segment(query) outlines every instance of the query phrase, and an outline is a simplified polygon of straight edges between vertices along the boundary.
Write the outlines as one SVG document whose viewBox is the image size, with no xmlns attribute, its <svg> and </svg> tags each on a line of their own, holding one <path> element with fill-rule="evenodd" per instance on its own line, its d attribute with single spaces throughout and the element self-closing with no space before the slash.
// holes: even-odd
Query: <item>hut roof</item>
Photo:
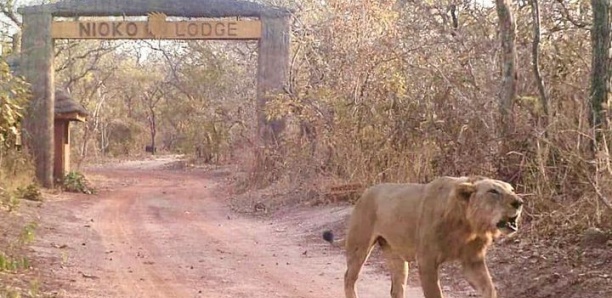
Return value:
<svg viewBox="0 0 612 298">
<path fill-rule="evenodd" d="M 55 3 L 22 7 L 18 11 L 23 14 L 34 13 L 50 13 L 54 16 L 61 17 L 94 16 L 145 16 L 151 12 L 160 12 L 169 16 L 182 17 L 208 17 L 212 18 L 221 17 L 231 17 L 235 16 L 239 17 L 284 16 L 291 14 L 289 9 L 276 6 L 267 6 L 256 2 L 240 0 L 176 0 L 172 1 L 166 0 L 63 0 Z"/>
<path fill-rule="evenodd" d="M 80 117 L 84 118 L 89 114 L 85 108 L 80 104 L 72 99 L 68 93 L 62 90 L 55 90 L 55 102 L 54 111 L 56 116 L 58 115 L 75 114 Z M 75 120 L 80 120 L 79 118 Z"/>
</svg>

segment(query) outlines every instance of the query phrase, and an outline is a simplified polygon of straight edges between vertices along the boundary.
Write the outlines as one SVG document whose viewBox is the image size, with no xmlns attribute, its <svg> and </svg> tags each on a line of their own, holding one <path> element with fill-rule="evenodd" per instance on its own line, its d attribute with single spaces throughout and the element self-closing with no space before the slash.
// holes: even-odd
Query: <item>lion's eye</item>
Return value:
<svg viewBox="0 0 612 298">
<path fill-rule="evenodd" d="M 493 194 L 499 195 L 501 193 L 496 189 L 491 189 L 487 192 L 489 192 Z"/>
</svg>

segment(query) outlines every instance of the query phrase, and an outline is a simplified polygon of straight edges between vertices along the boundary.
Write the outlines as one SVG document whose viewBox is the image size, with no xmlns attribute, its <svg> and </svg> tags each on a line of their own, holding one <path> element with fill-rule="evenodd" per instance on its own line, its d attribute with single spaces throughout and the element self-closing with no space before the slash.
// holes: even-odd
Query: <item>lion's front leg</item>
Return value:
<svg viewBox="0 0 612 298">
<path fill-rule="evenodd" d="M 440 287 L 438 273 L 438 269 L 439 265 L 436 260 L 429 258 L 419 258 L 418 262 L 420 279 L 421 279 L 421 284 L 425 298 L 443 298 L 442 292 Z"/>
<path fill-rule="evenodd" d="M 493 283 L 487 267 L 484 258 L 478 258 L 476 259 L 469 259 L 462 262 L 463 268 L 466 278 L 472 287 L 481 294 L 483 298 L 497 298 L 496 290 Z"/>
</svg>

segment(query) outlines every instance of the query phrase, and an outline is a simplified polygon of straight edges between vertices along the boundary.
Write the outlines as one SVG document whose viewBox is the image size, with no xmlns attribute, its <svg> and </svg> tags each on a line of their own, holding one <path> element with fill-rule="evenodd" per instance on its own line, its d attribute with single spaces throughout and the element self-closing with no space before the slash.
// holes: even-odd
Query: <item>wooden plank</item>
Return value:
<svg viewBox="0 0 612 298">
<path fill-rule="evenodd" d="M 258 20 L 230 20 L 208 21 L 179 21 L 167 22 L 164 20 L 157 20 L 154 22 L 150 21 L 54 21 L 52 24 L 52 37 L 55 39 L 166 39 L 189 40 L 254 40 L 261 38 L 261 22 Z"/>
<path fill-rule="evenodd" d="M 363 188 L 362 184 L 358 183 L 349 183 L 351 184 L 347 184 L 332 186 L 330 188 L 330 193 L 333 194 L 339 194 L 355 192 L 361 191 L 364 189 Z"/>
<path fill-rule="evenodd" d="M 55 117 L 53 117 L 57 120 L 64 120 L 73 121 L 86 122 L 87 120 L 86 116 L 82 116 L 77 112 L 71 112 L 69 113 L 61 113 L 55 114 Z"/>
<path fill-rule="evenodd" d="M 64 135 L 65 129 L 66 121 L 57 121 L 56 119 L 54 129 L 54 140 L 55 148 L 54 152 L 55 158 L 54 157 L 53 176 L 55 181 L 62 179 L 64 175 L 65 163 L 64 141 L 66 136 Z"/>
</svg>

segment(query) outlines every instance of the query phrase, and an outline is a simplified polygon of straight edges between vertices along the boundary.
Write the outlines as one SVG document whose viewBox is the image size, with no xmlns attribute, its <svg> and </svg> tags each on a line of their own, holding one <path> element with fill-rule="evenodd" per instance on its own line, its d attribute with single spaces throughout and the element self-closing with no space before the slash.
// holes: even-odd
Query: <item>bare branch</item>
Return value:
<svg viewBox="0 0 612 298">
<path fill-rule="evenodd" d="M 579 28 L 585 28 L 589 26 L 590 26 L 590 24 L 583 22 L 575 20 L 571 15 L 563 0 L 558 0 L 555 2 L 559 3 L 562 9 L 561 14 L 562 12 L 563 17 L 567 19 L 570 23 Z"/>
<path fill-rule="evenodd" d="M 8 0 L 4 1 L 0 1 L 0 13 L 4 14 L 15 26 L 20 27 L 21 27 L 22 23 L 17 16 L 15 12 L 14 4 L 13 0 Z"/>
<path fill-rule="evenodd" d="M 612 204 L 608 198 L 602 193 L 601 189 L 597 180 L 594 181 L 593 179 L 589 178 L 589 182 L 595 191 L 597 196 L 602 202 L 606 207 L 612 210 Z M 594 178 L 597 179 L 597 177 Z"/>
<path fill-rule="evenodd" d="M 83 78 L 88 74 L 93 71 L 99 70 L 98 69 L 98 64 L 104 55 L 108 53 L 109 52 L 97 51 L 96 50 L 97 55 L 94 55 L 93 60 L 89 65 L 89 66 L 79 73 L 75 75 L 72 71 L 68 82 L 65 83 L 65 88 L 69 88 L 74 84 Z M 87 55 L 83 57 L 84 59 Z"/>
<path fill-rule="evenodd" d="M 453 28 L 451 32 L 452 36 L 456 36 L 458 28 L 458 19 L 457 8 L 455 4 L 451 4 L 450 6 L 450 10 L 452 21 L 452 28 Z"/>
</svg>

